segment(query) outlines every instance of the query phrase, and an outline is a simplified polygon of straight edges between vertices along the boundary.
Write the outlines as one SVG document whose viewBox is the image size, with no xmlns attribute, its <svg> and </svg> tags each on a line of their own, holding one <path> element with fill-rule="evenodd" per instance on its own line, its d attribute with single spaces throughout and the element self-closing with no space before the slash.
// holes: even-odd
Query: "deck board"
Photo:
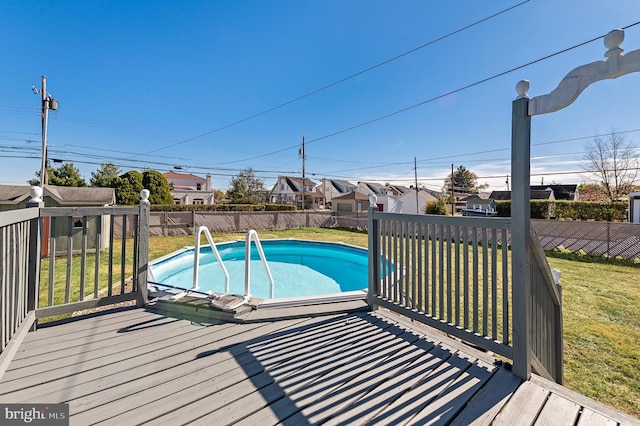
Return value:
<svg viewBox="0 0 640 426">
<path fill-rule="evenodd" d="M 106 425 L 151 424 L 239 425 L 362 424 L 550 424 L 595 425 L 640 424 L 638 420 L 537 377 L 524 383 L 503 367 L 493 364 L 492 357 L 427 328 L 416 326 L 392 314 L 381 312 L 357 312 L 312 318 L 299 315 L 295 318 L 242 324 L 196 322 L 144 309 L 126 309 L 47 327 L 29 334 L 0 382 L 0 402 L 69 403 L 71 425 L 100 424 Z"/>
</svg>

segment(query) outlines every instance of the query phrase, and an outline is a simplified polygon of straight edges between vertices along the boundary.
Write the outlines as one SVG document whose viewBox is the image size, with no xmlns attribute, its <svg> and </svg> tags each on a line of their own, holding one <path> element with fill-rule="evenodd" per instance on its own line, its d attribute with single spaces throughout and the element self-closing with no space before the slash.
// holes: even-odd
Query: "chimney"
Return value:
<svg viewBox="0 0 640 426">
<path fill-rule="evenodd" d="M 206 177 L 206 186 L 205 190 L 207 191 L 211 191 L 212 190 L 211 183 L 211 174 L 207 174 Z"/>
</svg>

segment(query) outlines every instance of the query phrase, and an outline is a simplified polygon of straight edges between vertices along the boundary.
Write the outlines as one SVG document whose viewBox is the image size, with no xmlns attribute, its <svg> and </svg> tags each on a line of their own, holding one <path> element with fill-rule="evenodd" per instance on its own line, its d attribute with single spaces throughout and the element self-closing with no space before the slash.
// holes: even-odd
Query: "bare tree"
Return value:
<svg viewBox="0 0 640 426">
<path fill-rule="evenodd" d="M 605 189 L 607 197 L 611 200 L 615 200 L 628 193 L 633 186 L 639 182 L 638 169 L 640 164 L 635 146 L 621 133 L 612 128 L 609 134 L 603 135 L 596 135 L 591 142 L 587 143 L 585 147 L 586 151 L 584 169 L 593 174 L 598 181 Z"/>
</svg>

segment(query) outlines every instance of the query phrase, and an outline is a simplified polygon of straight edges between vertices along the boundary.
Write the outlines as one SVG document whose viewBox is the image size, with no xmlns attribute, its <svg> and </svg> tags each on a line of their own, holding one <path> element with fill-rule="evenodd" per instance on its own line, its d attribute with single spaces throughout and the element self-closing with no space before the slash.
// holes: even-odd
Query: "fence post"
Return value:
<svg viewBox="0 0 640 426">
<path fill-rule="evenodd" d="M 39 217 L 34 219 L 30 220 L 29 229 L 29 237 L 28 268 L 27 275 L 28 279 L 27 296 L 27 312 L 37 310 L 40 276 L 41 245 L 43 218 Z M 38 208 L 38 210 L 44 206 L 42 199 L 42 188 L 34 186 L 30 190 L 31 199 L 26 204 L 26 208 Z M 36 326 L 36 321 L 30 330 L 34 331 Z"/>
<path fill-rule="evenodd" d="M 379 222 L 374 219 L 374 212 L 377 210 L 376 205 L 376 196 L 372 194 L 370 197 L 370 206 L 368 210 L 368 256 L 369 270 L 368 285 L 367 302 L 371 310 L 377 309 L 377 305 L 375 305 L 375 300 L 378 295 L 378 289 L 380 281 L 380 247 Z"/>
<path fill-rule="evenodd" d="M 512 245 L 512 273 L 513 291 L 512 295 L 513 313 L 513 373 L 527 381 L 531 374 L 531 361 L 529 327 L 531 286 L 530 243 L 531 222 L 530 215 L 530 138 L 531 118 L 528 113 L 529 101 L 525 91 L 521 91 L 521 81 L 518 86 L 519 97 L 512 103 L 512 153 L 511 168 L 512 178 L 511 201 Z M 528 81 L 526 85 L 528 91 Z"/>
<path fill-rule="evenodd" d="M 607 226 L 607 257 L 610 258 L 611 258 L 610 247 L 610 230 L 611 222 L 609 221 L 606 222 Z"/>
<path fill-rule="evenodd" d="M 137 258 L 138 257 L 137 266 L 138 264 L 138 290 L 139 294 L 137 300 L 137 307 L 143 307 L 147 304 L 148 263 L 149 241 L 149 228 L 150 202 L 148 201 L 149 193 L 148 189 L 142 189 L 141 194 L 138 238 L 139 238 Z"/>
</svg>

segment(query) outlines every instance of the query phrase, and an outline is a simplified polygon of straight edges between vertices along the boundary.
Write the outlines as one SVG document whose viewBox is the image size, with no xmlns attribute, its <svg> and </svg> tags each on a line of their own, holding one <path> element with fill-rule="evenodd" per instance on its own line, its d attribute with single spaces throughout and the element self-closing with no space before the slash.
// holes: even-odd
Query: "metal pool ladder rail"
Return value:
<svg viewBox="0 0 640 426">
<path fill-rule="evenodd" d="M 195 241 L 194 256 L 193 281 L 192 289 L 196 291 L 199 287 L 199 268 L 200 246 L 201 233 L 204 233 L 219 264 L 225 276 L 225 293 L 229 293 L 230 285 L 230 279 L 229 274 L 224 264 L 215 244 L 207 227 L 205 226 L 201 226 L 197 229 Z"/>
<path fill-rule="evenodd" d="M 270 283 L 270 298 L 274 298 L 274 281 L 265 256 L 260 240 L 256 231 L 252 229 L 247 232 L 245 240 L 245 293 L 244 297 L 246 303 L 250 298 L 250 269 L 251 239 L 255 242 L 256 246 Z"/>
</svg>

